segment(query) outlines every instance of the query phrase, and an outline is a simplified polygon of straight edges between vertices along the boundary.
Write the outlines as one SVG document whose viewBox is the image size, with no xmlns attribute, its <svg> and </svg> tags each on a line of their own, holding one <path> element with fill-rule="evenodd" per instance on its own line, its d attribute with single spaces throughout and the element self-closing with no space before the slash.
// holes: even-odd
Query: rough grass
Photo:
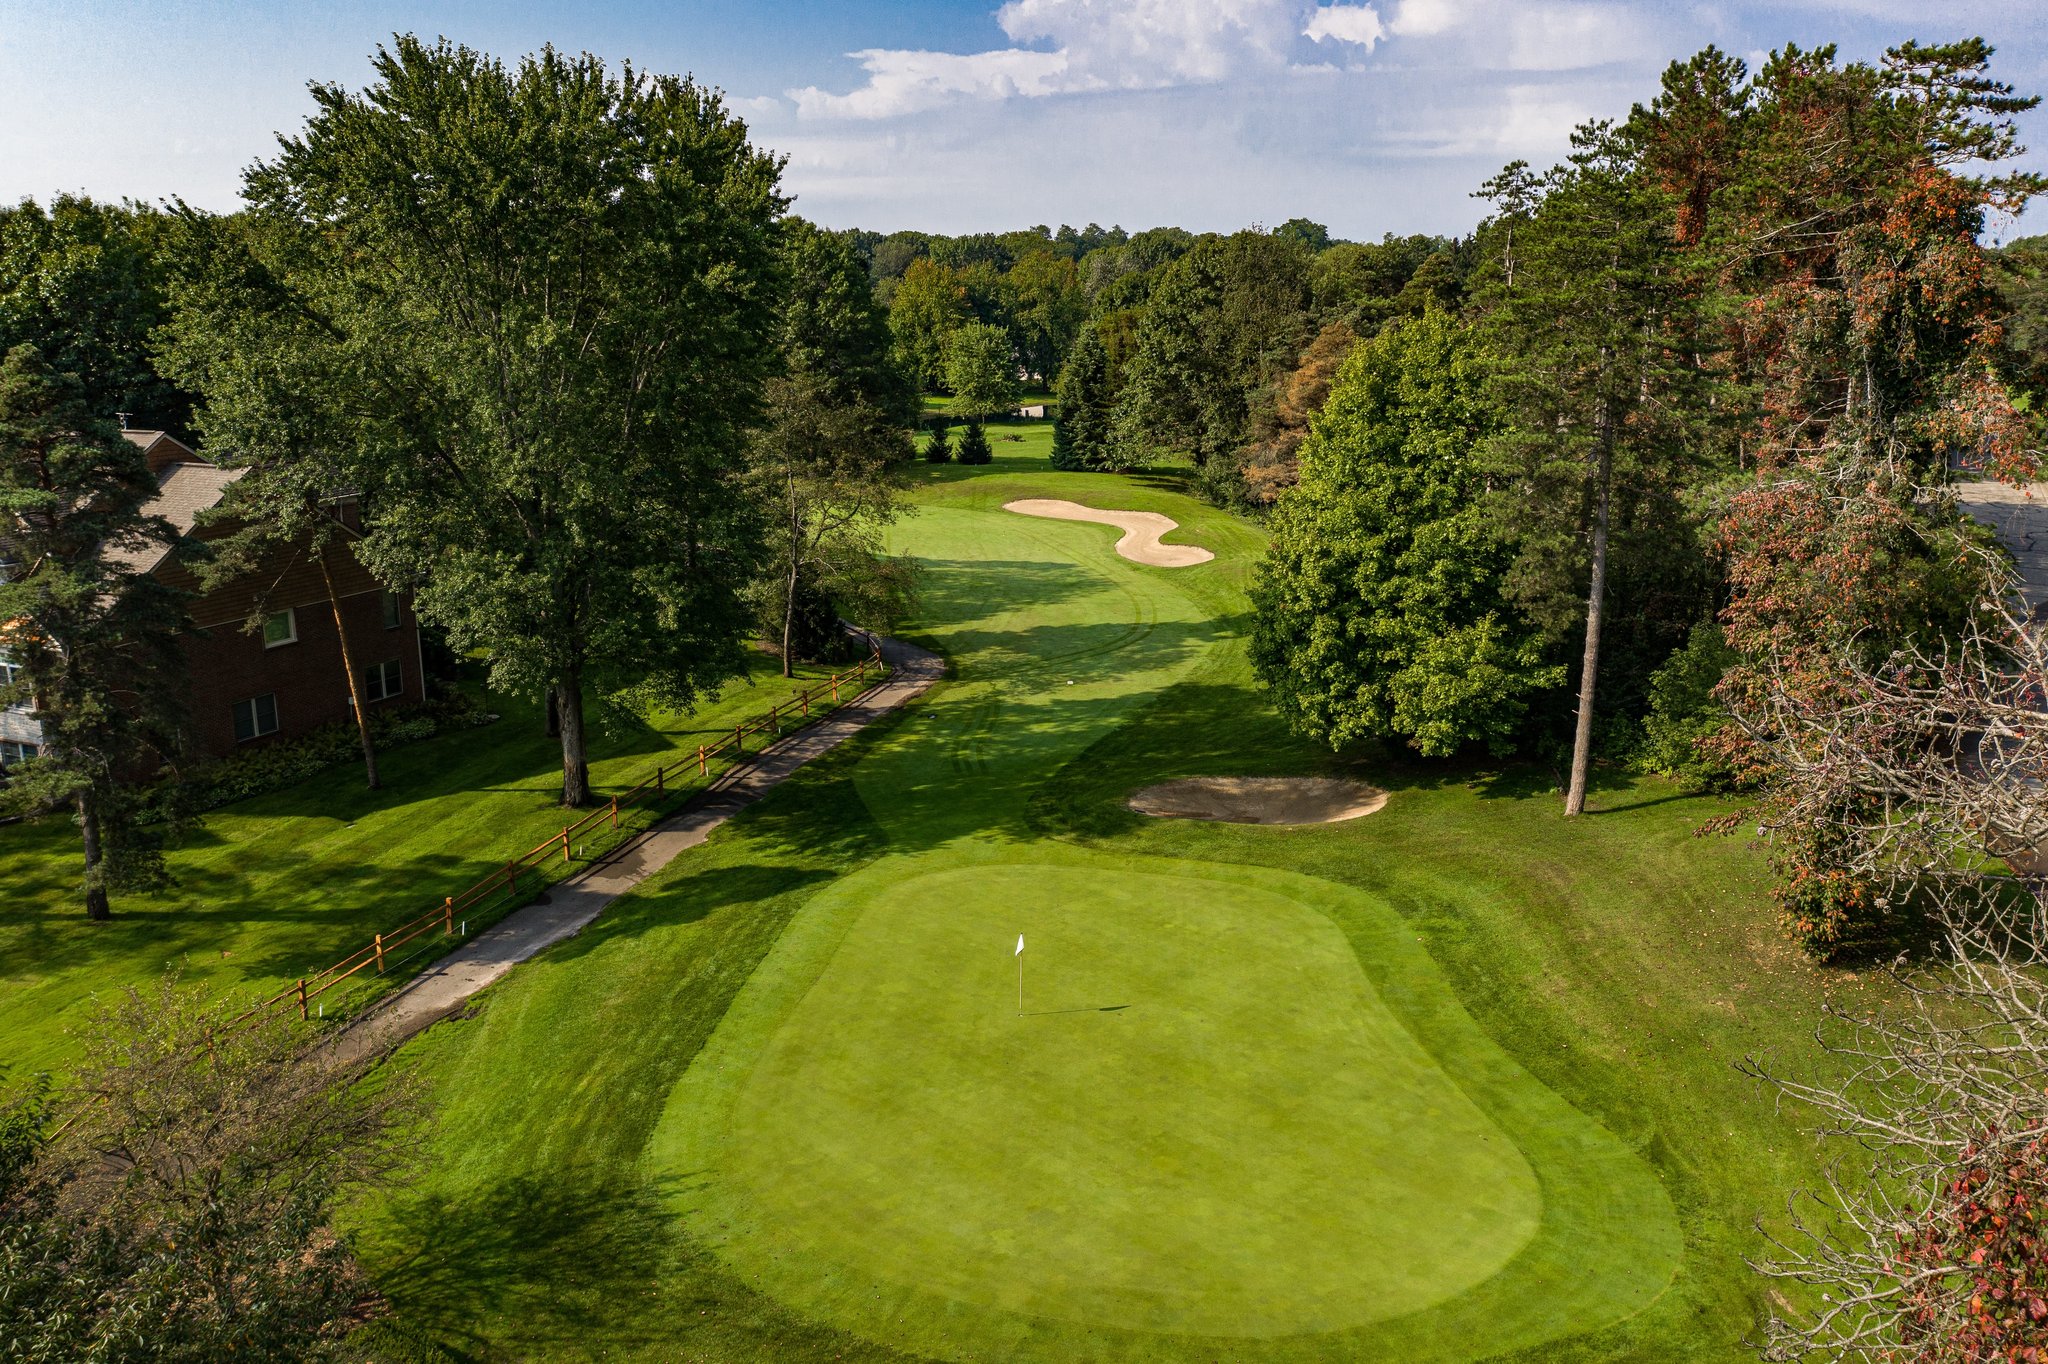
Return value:
<svg viewBox="0 0 2048 1364">
<path fill-rule="evenodd" d="M 531 706 L 493 696 L 504 717 L 495 724 L 396 748 L 380 757 L 381 791 L 364 790 L 360 768 L 346 763 L 300 785 L 213 811 L 168 859 L 178 884 L 164 895 L 117 895 L 112 923 L 90 924 L 79 903 L 76 832 L 64 817 L 0 829 L 0 885 L 6 886 L 6 913 L 0 920 L 0 1058 L 17 1075 L 60 1066 L 76 1051 L 70 1032 L 89 1016 L 94 998 L 149 980 L 169 966 L 217 992 L 273 993 L 361 947 L 371 935 L 412 917 L 561 829 L 559 750 Z M 663 717 L 616 732 L 593 728 L 592 781 L 600 793 L 626 789 L 670 755 L 695 746 L 831 670 L 807 668 L 791 683 L 765 663 L 752 681 L 735 683 L 691 717 Z"/>
<path fill-rule="evenodd" d="M 439 1026 L 407 1049 L 442 1103 L 420 1184 L 358 1210 L 350 1228 L 405 1324 L 467 1358 L 816 1359 L 1739 1360 L 1760 1306 L 1750 1223 L 1816 1170 L 1811 1146 L 1732 1063 L 1759 1048 L 1803 1058 L 1822 995 L 1867 986 L 1810 968 L 1779 940 L 1750 850 L 1691 832 L 1721 806 L 1608 774 L 1583 820 L 1564 821 L 1547 776 L 1316 752 L 1285 734 L 1250 684 L 1239 637 L 1256 530 L 1177 494 L 1173 475 L 1059 475 L 999 442 L 993 470 L 930 469 L 900 541 L 924 566 L 923 614 L 907 631 L 946 650 L 956 675 L 907 714 L 807 770 L 566 944 L 519 969 L 468 1019 Z M 1129 789 L 1171 776 L 1241 773 L 1356 775 L 1394 792 L 1382 813 L 1347 824 L 1291 829 L 1144 820 L 1121 807 Z M 1167 512 L 1219 560 L 1190 570 L 1146 570 L 1115 557 L 1110 528 L 1006 516 L 999 504 L 1026 495 Z M 1026 932 L 1029 1017 L 1017 1018 L 1010 944 Z"/>
</svg>

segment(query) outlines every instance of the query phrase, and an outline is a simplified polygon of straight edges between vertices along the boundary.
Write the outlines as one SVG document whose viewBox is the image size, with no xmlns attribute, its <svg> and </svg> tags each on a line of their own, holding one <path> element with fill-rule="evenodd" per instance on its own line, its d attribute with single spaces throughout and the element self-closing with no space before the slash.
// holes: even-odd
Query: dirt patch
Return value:
<svg viewBox="0 0 2048 1364">
<path fill-rule="evenodd" d="M 1147 816 L 1272 825 L 1321 824 L 1355 819 L 1379 811 L 1389 797 L 1385 791 L 1359 782 L 1330 778 L 1284 778 L 1228 777 L 1179 779 L 1143 788 L 1127 799 L 1128 808 Z"/>
<path fill-rule="evenodd" d="M 1161 567 L 1188 567 L 1214 559 L 1213 552 L 1196 545 L 1162 545 L 1160 537 L 1178 528 L 1178 522 L 1159 513 L 1097 509 L 1061 499 L 1021 499 L 1004 504 L 1004 510 L 1024 515 L 1111 525 L 1125 532 L 1114 547 L 1121 556 L 1138 563 Z"/>
</svg>

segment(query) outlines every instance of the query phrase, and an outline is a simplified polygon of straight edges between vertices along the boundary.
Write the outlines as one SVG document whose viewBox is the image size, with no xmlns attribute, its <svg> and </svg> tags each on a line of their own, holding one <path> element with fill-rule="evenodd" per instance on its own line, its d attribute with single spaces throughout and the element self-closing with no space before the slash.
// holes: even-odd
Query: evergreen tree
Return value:
<svg viewBox="0 0 2048 1364">
<path fill-rule="evenodd" d="M 1517 551 L 1507 591 L 1557 641 L 1579 633 L 1578 704 L 1565 809 L 1569 816 L 1583 811 L 1590 767 L 1616 529 L 1642 539 L 1689 540 L 1677 501 L 1695 451 L 1686 419 L 1697 406 L 1683 390 L 1692 377 L 1674 344 L 1692 302 L 1674 265 L 1668 204 L 1639 172 L 1632 143 L 1603 124 L 1577 131 L 1573 157 L 1542 180 L 1524 221 L 1514 222 L 1511 252 L 1485 299 L 1485 331 L 1493 362 L 1488 397 L 1506 423 L 1484 450 L 1492 508 Z M 1521 218 L 1521 195 L 1510 195 L 1509 213 Z"/>
<path fill-rule="evenodd" d="M 1116 396 L 1108 353 L 1095 325 L 1084 326 L 1059 377 L 1056 394 L 1058 403 L 1051 457 L 1053 468 L 1065 470 L 1099 469 L 1106 467 Z"/>
<path fill-rule="evenodd" d="M 958 443 L 957 460 L 962 465 L 985 465 L 992 462 L 992 449 L 980 421 L 969 421 Z"/>
<path fill-rule="evenodd" d="M 953 460 L 953 450 L 950 442 L 948 422 L 941 418 L 932 424 L 929 437 L 923 451 L 923 456 L 926 461 L 934 464 L 945 463 Z"/>
<path fill-rule="evenodd" d="M 0 705 L 27 703 L 43 729 L 43 753 L 16 773 L 6 791 L 11 804 L 30 813 L 66 804 L 75 812 L 84 852 L 83 900 L 89 918 L 110 918 L 109 890 L 150 887 L 166 879 L 157 845 L 143 822 L 138 779 L 180 755 L 184 662 L 179 639 L 186 622 L 181 596 L 137 568 L 152 564 L 180 541 L 170 524 L 141 510 L 158 488 L 140 451 L 89 408 L 75 379 L 54 373 L 32 347 L 20 346 L 0 360 L 0 557 L 15 561 L 11 574 L 0 574 L 0 610 L 6 653 L 18 670 L 12 686 L 0 688 Z"/>
</svg>

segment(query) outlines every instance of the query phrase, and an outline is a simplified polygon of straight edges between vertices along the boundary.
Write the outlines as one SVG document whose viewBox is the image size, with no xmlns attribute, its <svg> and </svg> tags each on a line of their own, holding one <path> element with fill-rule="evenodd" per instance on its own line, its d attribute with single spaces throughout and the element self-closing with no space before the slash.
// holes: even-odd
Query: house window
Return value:
<svg viewBox="0 0 2048 1364">
<path fill-rule="evenodd" d="M 291 644 L 297 642 L 295 611 L 287 609 L 265 616 L 262 629 L 264 642 L 267 648 Z"/>
<path fill-rule="evenodd" d="M 0 768 L 9 767 L 25 762 L 36 757 L 40 750 L 37 744 L 11 741 L 0 741 Z"/>
<path fill-rule="evenodd" d="M 400 628 L 403 623 L 401 601 L 399 595 L 389 590 L 384 590 L 381 595 L 381 602 L 384 628 L 388 630 Z"/>
<path fill-rule="evenodd" d="M 403 694 L 403 681 L 401 663 L 395 660 L 369 666 L 366 675 L 366 693 L 370 702 L 374 703 L 398 697 Z"/>
<path fill-rule="evenodd" d="M 234 703 L 233 710 L 236 742 L 245 742 L 277 732 L 279 725 L 275 694 L 265 694 Z"/>
<path fill-rule="evenodd" d="M 0 656 L 0 691 L 10 688 L 17 684 L 22 669 L 4 656 Z"/>
</svg>

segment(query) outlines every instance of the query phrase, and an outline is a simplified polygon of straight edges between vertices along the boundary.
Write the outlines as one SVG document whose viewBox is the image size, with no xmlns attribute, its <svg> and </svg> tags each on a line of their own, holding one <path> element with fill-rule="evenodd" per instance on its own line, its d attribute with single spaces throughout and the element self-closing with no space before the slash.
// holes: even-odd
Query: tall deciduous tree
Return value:
<svg viewBox="0 0 2048 1364">
<path fill-rule="evenodd" d="M 923 392 L 943 392 L 947 387 L 947 341 L 954 329 L 974 319 L 967 302 L 967 291 L 955 270 L 926 257 L 911 261 L 891 295 L 889 320 L 898 362 Z"/>
<path fill-rule="evenodd" d="M 59 195 L 46 208 L 31 201 L 0 209 L 0 355 L 17 345 L 34 345 L 54 370 L 73 376 L 89 409 L 108 418 L 126 412 L 135 427 L 186 431 L 192 399 L 151 365 L 150 334 L 168 318 L 162 214 L 134 204 L 110 205 L 79 196 Z"/>
<path fill-rule="evenodd" d="M 779 345 L 787 373 L 809 375 L 825 386 L 827 397 L 843 403 L 866 402 L 906 427 L 917 417 L 916 388 L 892 355 L 888 311 L 877 303 L 868 273 L 848 235 L 823 230 L 800 218 L 788 217 L 781 223 Z"/>
<path fill-rule="evenodd" d="M 886 317 L 874 300 L 868 275 L 850 241 L 796 219 L 783 224 L 780 337 L 785 373 L 769 385 L 766 419 L 750 444 L 751 480 L 770 523 L 767 585 L 780 631 L 784 676 L 790 675 L 801 648 L 819 643 L 800 638 L 799 618 L 806 601 L 875 625 L 885 625 L 903 593 L 904 574 L 882 551 L 880 531 L 900 513 L 904 466 L 914 453 L 907 429 L 913 394 L 891 357 Z"/>
<path fill-rule="evenodd" d="M 898 565 L 884 554 L 880 533 L 902 510 L 903 467 L 912 451 L 907 431 L 871 403 L 837 401 L 815 376 L 800 372 L 770 384 L 769 419 L 753 440 L 753 479 L 757 494 L 772 517 L 770 571 L 778 607 L 784 676 L 792 675 L 800 644 L 797 618 L 806 598 L 822 598 L 843 614 L 862 618 L 864 624 L 886 625 L 902 594 L 905 579 Z"/>
<path fill-rule="evenodd" d="M 1129 369 L 1118 418 L 1119 439 L 1132 447 L 1126 461 L 1141 464 L 1160 451 L 1184 453 L 1200 464 L 1243 445 L 1255 397 L 1268 391 L 1275 377 L 1294 365 L 1309 331 L 1308 251 L 1297 241 L 1247 230 L 1224 238 L 1205 238 L 1164 270 L 1138 327 L 1136 352 Z"/>
<path fill-rule="evenodd" d="M 250 210 L 293 243 L 273 260 L 350 361 L 357 437 L 351 453 L 380 494 L 360 556 L 383 580 L 418 585 L 415 608 L 459 649 L 486 650 L 496 686 L 551 696 L 560 719 L 564 804 L 587 802 L 586 692 L 681 706 L 744 666 L 745 586 L 754 578 L 762 540 L 756 504 L 740 492 L 745 439 L 775 357 L 775 221 L 782 208 L 776 160 L 751 146 L 716 94 L 690 82 L 546 50 L 510 68 L 463 47 L 402 37 L 375 58 L 376 82 L 363 93 L 316 85 L 316 115 L 245 181 Z"/>
<path fill-rule="evenodd" d="M 1088 303 L 1081 287 L 1079 271 L 1073 261 L 1043 250 L 1023 255 L 1007 276 L 1014 299 L 1011 324 L 1017 351 L 1025 370 L 1041 385 L 1051 384 L 1059 375 L 1088 317 Z"/>
<path fill-rule="evenodd" d="M 1427 755 L 1446 755 L 1477 741 L 1500 753 L 1511 750 L 1532 696 L 1560 685 L 1563 671 L 1547 661 L 1543 635 L 1502 599 L 1502 584 L 1513 560 L 1512 544 L 1479 504 L 1480 478 L 1473 451 L 1492 426 L 1483 395 L 1483 371 L 1470 336 L 1446 315 L 1436 312 L 1391 327 L 1354 350 L 1300 453 L 1301 483 L 1281 495 L 1272 516 L 1273 541 L 1254 588 L 1253 664 L 1293 727 L 1336 746 L 1358 738 L 1401 739 Z"/>
<path fill-rule="evenodd" d="M 966 323 L 955 329 L 947 340 L 946 376 L 953 395 L 947 411 L 973 420 L 1008 413 L 1016 406 L 1019 390 L 1016 359 L 1011 335 L 1001 327 L 984 323 Z"/>
<path fill-rule="evenodd" d="M 17 565 L 0 578 L 0 646 L 19 670 L 14 685 L 0 690 L 0 705 L 27 703 L 44 731 L 43 753 L 12 780 L 9 800 L 32 812 L 62 803 L 75 810 L 84 852 L 83 900 L 90 919 L 110 918 L 109 889 L 159 884 L 165 873 L 151 830 L 142 825 L 135 781 L 180 754 L 184 662 L 178 639 L 186 620 L 181 597 L 136 566 L 155 561 L 180 538 L 167 522 L 142 510 L 158 488 L 139 450 L 89 407 L 74 380 L 53 372 L 32 347 L 20 346 L 0 360 L 0 550 Z"/>
</svg>

